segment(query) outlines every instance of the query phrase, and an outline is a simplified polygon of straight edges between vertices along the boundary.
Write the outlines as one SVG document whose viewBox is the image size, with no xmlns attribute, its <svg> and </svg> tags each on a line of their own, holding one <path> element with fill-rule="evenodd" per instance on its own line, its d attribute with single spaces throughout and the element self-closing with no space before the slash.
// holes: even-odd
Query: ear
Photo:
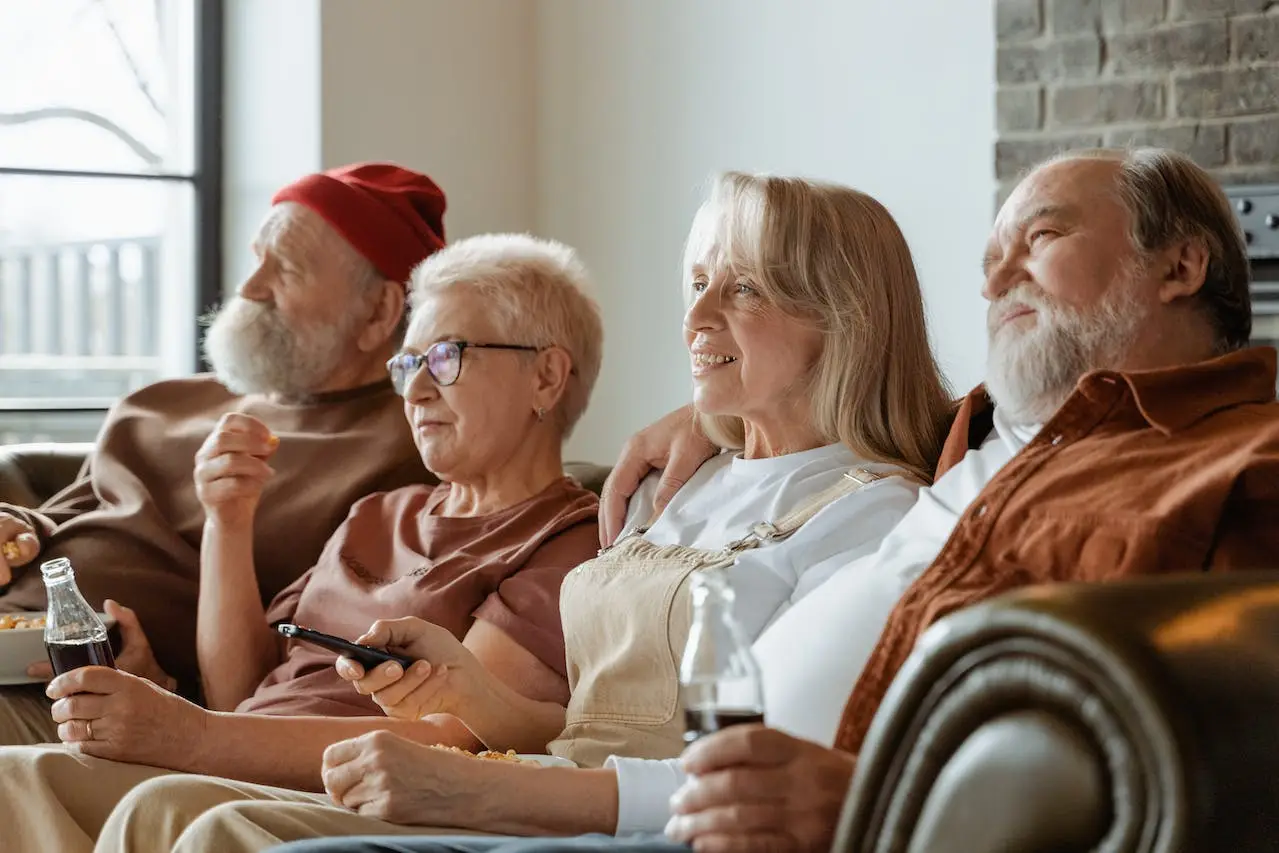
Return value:
<svg viewBox="0 0 1279 853">
<path fill-rule="evenodd" d="M 357 342 L 361 352 L 376 352 L 385 348 L 399 326 L 406 306 L 406 297 L 403 285 L 389 280 L 383 280 L 374 302 L 371 315 L 364 325 Z"/>
<path fill-rule="evenodd" d="M 573 369 L 572 361 L 567 351 L 558 346 L 551 346 L 538 352 L 535 360 L 534 387 L 534 407 L 552 411 L 563 396 Z"/>
<path fill-rule="evenodd" d="M 1199 292 L 1205 281 L 1210 254 L 1207 245 L 1202 239 L 1192 238 L 1176 243 L 1157 255 L 1162 273 L 1159 284 L 1159 299 L 1164 304 L 1169 304 L 1179 299 L 1190 297 Z"/>
</svg>

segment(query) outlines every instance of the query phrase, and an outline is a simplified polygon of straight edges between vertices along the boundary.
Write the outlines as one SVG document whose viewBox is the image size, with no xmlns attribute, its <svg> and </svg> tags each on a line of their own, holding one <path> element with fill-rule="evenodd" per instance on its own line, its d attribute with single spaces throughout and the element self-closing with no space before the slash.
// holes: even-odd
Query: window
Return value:
<svg viewBox="0 0 1279 853">
<path fill-rule="evenodd" d="M 193 373 L 198 363 L 197 314 L 217 301 L 220 286 L 222 0 L 0 0 L 0 444 L 38 440 L 90 440 L 109 405 L 120 396 L 156 379 Z"/>
</svg>

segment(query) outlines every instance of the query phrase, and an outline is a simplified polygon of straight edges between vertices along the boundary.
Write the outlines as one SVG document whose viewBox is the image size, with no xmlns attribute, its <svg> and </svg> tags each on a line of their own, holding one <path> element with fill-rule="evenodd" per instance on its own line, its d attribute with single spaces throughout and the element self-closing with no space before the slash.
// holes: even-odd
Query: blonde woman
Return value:
<svg viewBox="0 0 1279 853">
<path fill-rule="evenodd" d="M 446 826 L 509 834 L 659 831 L 681 776 L 674 759 L 683 747 L 675 661 L 687 638 L 690 577 L 730 556 L 738 619 L 752 638 L 851 561 L 875 550 L 930 476 L 951 407 L 928 346 L 919 287 L 906 243 L 888 211 L 868 196 L 840 186 L 732 173 L 722 177 L 694 222 L 685 253 L 685 330 L 697 415 L 726 451 L 704 466 L 655 520 L 644 491 L 631 502 L 627 535 L 615 546 L 568 575 L 560 597 L 572 695 L 567 706 L 527 700 L 494 678 L 449 634 L 415 618 L 376 623 L 361 641 L 393 648 L 419 660 L 406 674 L 383 667 L 367 674 L 346 660 L 338 668 L 394 717 L 455 714 L 491 749 L 552 753 L 577 765 L 537 770 L 430 749 L 389 734 L 345 740 L 326 751 L 324 781 L 331 799 L 187 778 L 159 779 L 136 790 L 111 818 L 103 837 L 127 849 L 220 850 L 259 849 L 266 841 L 367 833 L 413 834 L 416 826 Z"/>
</svg>

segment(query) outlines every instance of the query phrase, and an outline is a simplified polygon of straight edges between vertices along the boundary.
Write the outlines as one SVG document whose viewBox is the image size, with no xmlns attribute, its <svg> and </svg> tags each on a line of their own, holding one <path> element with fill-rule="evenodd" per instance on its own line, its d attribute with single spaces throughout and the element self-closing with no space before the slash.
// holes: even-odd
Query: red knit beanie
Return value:
<svg viewBox="0 0 1279 853">
<path fill-rule="evenodd" d="M 272 199 L 272 204 L 290 201 L 304 205 L 318 214 L 339 233 L 386 278 L 406 284 L 412 269 L 428 256 L 444 246 L 444 215 L 446 200 L 443 191 L 427 176 L 390 163 L 361 163 L 341 167 L 306 176 L 278 191 Z"/>
</svg>

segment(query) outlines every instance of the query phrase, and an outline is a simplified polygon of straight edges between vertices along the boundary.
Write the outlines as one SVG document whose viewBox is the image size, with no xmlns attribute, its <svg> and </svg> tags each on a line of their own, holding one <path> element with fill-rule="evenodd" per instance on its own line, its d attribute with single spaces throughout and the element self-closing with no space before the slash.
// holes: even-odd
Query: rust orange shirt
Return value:
<svg viewBox="0 0 1279 853">
<path fill-rule="evenodd" d="M 923 632 L 947 613 L 1023 586 L 1048 582 L 1092 581 L 1189 571 L 1279 568 L 1279 405 L 1276 401 L 1276 351 L 1260 346 L 1185 367 L 1127 373 L 1103 371 L 1089 373 L 1041 432 L 994 476 L 963 515 L 933 564 L 909 587 L 892 612 L 845 708 L 836 741 L 837 748 L 857 752 L 888 686 Z M 991 431 L 992 404 L 981 387 L 964 400 L 944 450 L 938 475 L 956 463 Z"/>
</svg>

